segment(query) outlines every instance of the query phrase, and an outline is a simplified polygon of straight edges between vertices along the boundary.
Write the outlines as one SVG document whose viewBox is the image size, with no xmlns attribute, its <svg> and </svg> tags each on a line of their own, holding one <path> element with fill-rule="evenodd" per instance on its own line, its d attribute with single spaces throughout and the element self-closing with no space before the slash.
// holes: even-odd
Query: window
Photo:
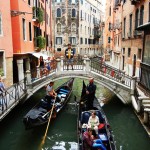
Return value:
<svg viewBox="0 0 150 150">
<path fill-rule="evenodd" d="M 72 17 L 76 17 L 76 10 L 74 9 L 72 9 Z"/>
<path fill-rule="evenodd" d="M 111 6 L 109 9 L 109 16 L 111 16 Z"/>
<path fill-rule="evenodd" d="M 28 0 L 28 5 L 31 5 L 31 0 Z"/>
<path fill-rule="evenodd" d="M 61 32 L 61 24 L 59 22 L 57 25 L 57 32 Z"/>
<path fill-rule="evenodd" d="M 126 18 L 124 18 L 124 25 L 123 32 L 125 38 L 126 28 Z"/>
<path fill-rule="evenodd" d="M 130 57 L 131 53 L 131 48 L 128 48 L 128 57 Z"/>
<path fill-rule="evenodd" d="M 23 17 L 22 21 L 22 25 L 23 33 L 23 40 L 26 40 L 26 30 L 25 19 Z"/>
<path fill-rule="evenodd" d="M 81 23 L 80 33 L 82 33 L 82 25 Z"/>
<path fill-rule="evenodd" d="M 62 43 L 62 37 L 56 37 L 56 43 L 57 45 L 61 45 Z"/>
<path fill-rule="evenodd" d="M 55 2 L 59 3 L 63 1 L 61 0 L 55 0 Z"/>
<path fill-rule="evenodd" d="M 138 22 L 139 10 L 137 8 L 135 16 L 135 30 L 138 26 Z"/>
<path fill-rule="evenodd" d="M 85 44 L 87 44 L 87 38 L 85 38 Z"/>
<path fill-rule="evenodd" d="M 2 29 L 2 16 L 0 12 L 0 35 L 2 35 L 3 34 Z"/>
<path fill-rule="evenodd" d="M 122 54 L 125 54 L 125 48 L 122 49 Z"/>
<path fill-rule="evenodd" d="M 57 17 L 61 17 L 61 9 L 59 7 L 57 10 Z"/>
<path fill-rule="evenodd" d="M 60 53 L 61 49 L 62 48 L 57 48 L 57 52 L 58 50 Z"/>
<path fill-rule="evenodd" d="M 32 41 L 32 33 L 31 22 L 29 22 L 29 41 Z"/>
<path fill-rule="evenodd" d="M 143 23 L 144 15 L 144 6 L 141 6 L 140 13 L 140 25 L 144 24 Z"/>
<path fill-rule="evenodd" d="M 138 49 L 137 58 L 140 59 L 141 59 L 142 49 Z"/>
<path fill-rule="evenodd" d="M 130 20 L 129 31 L 130 37 L 132 33 L 132 14 L 130 14 Z"/>
<path fill-rule="evenodd" d="M 71 30 L 72 32 L 76 32 L 76 24 L 74 23 L 72 23 Z"/>
<path fill-rule="evenodd" d="M 0 75 L 3 76 L 4 76 L 4 51 L 0 51 Z"/>
<path fill-rule="evenodd" d="M 69 40 L 69 42 L 73 45 L 77 44 L 76 43 L 76 37 L 70 37 Z"/>
<path fill-rule="evenodd" d="M 80 38 L 80 44 L 83 44 L 83 38 Z"/>
</svg>

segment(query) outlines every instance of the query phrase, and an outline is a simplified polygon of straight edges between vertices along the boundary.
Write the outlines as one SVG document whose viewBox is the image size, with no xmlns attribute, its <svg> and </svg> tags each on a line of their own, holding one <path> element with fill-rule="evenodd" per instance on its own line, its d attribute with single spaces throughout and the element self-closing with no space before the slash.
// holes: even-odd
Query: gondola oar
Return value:
<svg viewBox="0 0 150 150">
<path fill-rule="evenodd" d="M 48 121 L 48 122 L 44 136 L 40 146 L 40 150 L 41 150 L 42 146 L 44 145 L 47 134 L 50 122 L 52 116 L 53 110 L 55 106 L 56 97 L 55 97 L 53 105 L 51 111 Z"/>
</svg>

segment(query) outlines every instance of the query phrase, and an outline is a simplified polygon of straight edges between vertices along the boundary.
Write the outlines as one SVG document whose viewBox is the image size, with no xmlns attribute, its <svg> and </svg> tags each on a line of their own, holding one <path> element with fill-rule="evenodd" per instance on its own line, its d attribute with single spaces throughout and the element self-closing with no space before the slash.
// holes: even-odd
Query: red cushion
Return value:
<svg viewBox="0 0 150 150">
<path fill-rule="evenodd" d="M 103 123 L 99 124 L 98 129 L 102 129 L 105 125 L 106 124 L 101 124 Z"/>
</svg>

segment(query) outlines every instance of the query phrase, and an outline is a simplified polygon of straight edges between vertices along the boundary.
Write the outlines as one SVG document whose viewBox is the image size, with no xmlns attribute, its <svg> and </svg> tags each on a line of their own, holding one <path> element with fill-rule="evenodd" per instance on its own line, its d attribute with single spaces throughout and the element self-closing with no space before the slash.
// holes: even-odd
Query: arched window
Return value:
<svg viewBox="0 0 150 150">
<path fill-rule="evenodd" d="M 59 7 L 57 10 L 57 17 L 61 17 L 61 9 Z"/>
<path fill-rule="evenodd" d="M 72 23 L 71 31 L 74 32 L 76 32 L 76 24 L 74 23 Z"/>
<path fill-rule="evenodd" d="M 138 26 L 138 22 L 139 10 L 137 8 L 135 16 L 135 30 Z"/>
<path fill-rule="evenodd" d="M 140 25 L 144 24 L 143 23 L 144 15 L 144 6 L 142 4 L 140 11 Z"/>
<path fill-rule="evenodd" d="M 72 17 L 76 17 L 76 10 L 74 9 L 72 9 Z"/>
<path fill-rule="evenodd" d="M 59 22 L 57 25 L 57 32 L 61 32 L 61 24 Z"/>
</svg>

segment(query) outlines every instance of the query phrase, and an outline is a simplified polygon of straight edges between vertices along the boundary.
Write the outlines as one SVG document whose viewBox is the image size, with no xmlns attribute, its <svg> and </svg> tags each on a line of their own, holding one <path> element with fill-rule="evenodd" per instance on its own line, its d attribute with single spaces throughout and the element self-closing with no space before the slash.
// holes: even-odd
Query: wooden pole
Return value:
<svg viewBox="0 0 150 150">
<path fill-rule="evenodd" d="M 55 107 L 55 103 L 56 97 L 55 97 L 53 105 L 51 111 L 48 122 L 44 136 L 40 146 L 40 150 L 41 150 L 42 146 L 44 145 L 47 134 L 50 122 L 53 111 L 54 107 Z"/>
</svg>

